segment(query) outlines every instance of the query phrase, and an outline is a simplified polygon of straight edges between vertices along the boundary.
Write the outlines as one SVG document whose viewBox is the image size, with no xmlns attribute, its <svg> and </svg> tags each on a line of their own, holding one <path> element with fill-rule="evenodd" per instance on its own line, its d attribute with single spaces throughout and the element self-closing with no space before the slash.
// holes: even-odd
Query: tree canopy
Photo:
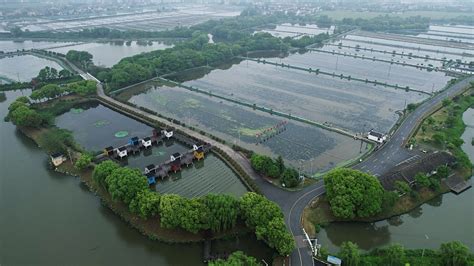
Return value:
<svg viewBox="0 0 474 266">
<path fill-rule="evenodd" d="M 113 199 L 122 201 L 127 204 L 129 204 L 131 200 L 135 198 L 138 192 L 148 189 L 148 185 L 146 179 L 138 169 L 122 168 L 116 168 L 111 174 L 107 176 L 105 180 L 107 184 L 108 190 L 111 195 Z"/>
<path fill-rule="evenodd" d="M 382 206 L 384 191 L 379 181 L 374 176 L 352 169 L 342 168 L 330 171 L 324 178 L 327 196 L 333 213 L 335 216 L 343 218 L 366 217 L 374 215 L 378 213 L 382 210 Z"/>
<path fill-rule="evenodd" d="M 242 251 L 237 251 L 233 253 L 225 260 L 221 259 L 209 262 L 208 266 L 256 266 L 260 265 L 254 257 L 249 256 L 245 255 Z"/>
</svg>

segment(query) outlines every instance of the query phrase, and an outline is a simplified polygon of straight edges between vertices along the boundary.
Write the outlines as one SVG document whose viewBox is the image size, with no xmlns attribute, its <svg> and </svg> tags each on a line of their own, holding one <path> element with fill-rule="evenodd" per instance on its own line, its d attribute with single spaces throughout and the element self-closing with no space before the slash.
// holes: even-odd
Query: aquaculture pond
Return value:
<svg viewBox="0 0 474 266">
<path fill-rule="evenodd" d="M 195 160 L 192 165 L 182 167 L 182 170 L 176 173 L 170 173 L 170 176 L 163 179 L 157 179 L 157 183 L 153 188 L 160 193 L 169 193 L 178 194 L 189 198 L 202 196 L 210 193 L 219 194 L 227 194 L 239 197 L 248 191 L 245 186 L 236 174 L 220 159 L 212 153 L 208 153 L 205 158 L 199 161 Z M 186 152 L 189 148 L 179 144 L 174 143 L 161 146 L 155 147 L 150 150 L 143 152 L 138 156 L 131 156 L 126 163 L 130 167 L 136 167 L 142 170 L 149 164 L 153 164 L 158 165 L 170 159 L 170 155 L 176 152 Z"/>
<path fill-rule="evenodd" d="M 456 60 L 458 59 L 464 61 L 468 61 L 472 60 L 472 57 L 467 57 L 462 55 L 458 55 L 443 53 L 442 48 L 440 47 L 434 51 L 419 50 L 415 48 L 394 47 L 389 45 L 385 45 L 361 42 L 344 39 L 336 43 L 341 43 L 344 45 L 355 47 L 358 46 L 367 48 L 371 48 L 384 51 L 391 52 L 395 50 L 399 53 L 404 53 L 407 55 L 412 54 L 414 55 L 426 57 L 427 55 L 432 58 L 443 59 L 443 58 Z M 435 66 L 437 65 L 436 61 L 432 60 L 429 62 Z M 410 59 L 415 61 L 415 58 Z"/>
<path fill-rule="evenodd" d="M 20 82 L 30 81 L 34 77 L 36 77 L 41 69 L 47 66 L 56 68 L 57 70 L 61 70 L 62 68 L 60 65 L 53 61 L 45 59 L 30 55 L 24 55 L 20 56 L 0 58 L 0 79 L 10 80 L 15 82 L 22 81 Z"/>
<path fill-rule="evenodd" d="M 3 172 L 0 176 L 1 191 L 0 196 L 0 210 L 2 214 L 0 221 L 0 265 L 66 265 L 72 263 L 82 265 L 102 265 L 106 264 L 127 265 L 205 265 L 202 261 L 203 248 L 201 244 L 188 244 L 172 245 L 150 240 L 128 225 L 101 203 L 99 199 L 82 184 L 79 178 L 57 173 L 48 168 L 49 156 L 32 141 L 21 133 L 13 124 L 2 120 L 0 124 L 0 146 L 4 152 L 0 153 L 0 168 Z M 213 254 L 219 252 L 241 250 L 259 259 L 271 260 L 273 253 L 267 246 L 250 234 L 234 239 L 213 241 L 212 250 Z M 9 104 L 21 95 L 28 95 L 30 91 L 5 92 L 5 100 L 0 100 L 0 117 L 7 115 Z"/>
<path fill-rule="evenodd" d="M 436 51 L 439 51 L 439 53 L 449 52 L 451 53 L 455 53 L 460 55 L 464 53 L 468 53 L 472 54 L 474 50 L 467 48 L 471 46 L 467 45 L 464 49 L 445 46 L 440 46 L 428 44 L 424 44 L 404 41 L 398 40 L 391 40 L 380 38 L 369 37 L 354 35 L 348 35 L 344 38 L 346 39 L 355 41 L 372 42 L 376 44 L 389 45 L 387 46 L 394 45 L 398 45 L 403 46 L 408 48 L 419 49 L 428 49 Z M 449 46 L 449 41 L 445 43 Z"/>
<path fill-rule="evenodd" d="M 152 128 L 144 124 L 139 122 L 97 103 L 92 103 L 85 105 L 81 105 L 71 109 L 67 112 L 56 117 L 55 123 L 59 128 L 63 128 L 72 131 L 75 140 L 85 149 L 91 151 L 102 151 L 105 147 L 110 146 L 118 147 L 126 144 L 131 137 L 136 136 L 141 138 L 152 135 Z"/>
<path fill-rule="evenodd" d="M 365 59 L 357 58 L 335 54 L 331 54 L 322 52 L 314 52 L 310 51 L 303 54 L 294 54 L 282 59 L 283 63 L 307 68 L 318 69 L 322 71 L 339 74 L 350 75 L 353 77 L 372 80 L 376 80 L 382 82 L 403 87 L 409 86 L 411 88 L 428 92 L 436 91 L 442 88 L 451 78 L 442 72 L 430 71 L 423 69 L 415 69 L 412 67 L 371 60 L 370 58 Z"/>
<path fill-rule="evenodd" d="M 395 111 L 404 109 L 405 104 L 420 101 L 428 96 L 410 92 L 400 89 L 386 88 L 382 86 L 376 86 L 357 81 L 342 80 L 338 77 L 334 77 L 285 68 L 249 61 L 244 61 L 226 70 L 216 69 L 202 78 L 184 83 L 202 89 L 266 107 L 322 123 L 328 124 L 354 132 L 364 132 L 373 129 L 387 133 L 399 117 Z"/>
<path fill-rule="evenodd" d="M 320 28 L 314 24 L 308 24 L 304 25 L 296 24 L 293 25 L 289 23 L 283 23 L 285 24 L 278 25 L 273 29 L 266 29 L 257 32 L 266 32 L 271 34 L 276 37 L 282 37 L 280 38 L 291 37 L 301 37 L 307 35 L 312 36 L 324 33 L 332 34 L 334 30 L 334 27 L 328 28 Z"/>
<path fill-rule="evenodd" d="M 52 51 L 57 52 L 65 54 L 70 50 L 87 51 L 93 55 L 93 61 L 96 65 L 110 67 L 119 62 L 123 58 L 135 55 L 140 53 L 153 51 L 154 50 L 160 50 L 168 48 L 173 46 L 171 44 L 167 44 L 160 42 L 140 43 L 134 42 L 114 42 L 92 43 L 84 43 L 72 46 L 67 46 L 48 50 Z"/>
<path fill-rule="evenodd" d="M 257 134 L 282 123 L 286 119 L 221 101 L 177 87 L 160 86 L 151 82 L 134 87 L 118 96 L 132 103 L 155 111 L 165 116 L 174 118 L 224 139 L 229 142 L 237 144 L 264 154 L 273 156 L 280 155 L 295 166 L 302 167 L 309 173 L 325 170 L 347 160 L 357 157 L 361 152 L 360 143 L 352 138 L 304 124 L 291 121 L 279 130 L 280 134 L 272 134 L 265 142 L 257 143 L 264 138 L 257 138 Z M 365 152 L 365 143 L 361 150 Z"/>
<path fill-rule="evenodd" d="M 324 246 L 335 252 L 344 241 L 351 241 L 357 243 L 361 249 L 368 250 L 398 242 L 408 248 L 439 248 L 441 243 L 457 240 L 463 242 L 474 252 L 474 215 L 473 211 L 474 189 L 471 188 L 459 195 L 449 193 L 439 196 L 406 214 L 375 223 L 333 223 L 323 229 L 318 235 L 319 242 Z M 464 141 L 462 148 L 468 155 L 471 161 L 474 162 L 474 146 L 470 144 L 474 134 L 474 109 L 470 109 L 464 113 L 463 119 L 467 126 L 462 137 Z"/>
</svg>

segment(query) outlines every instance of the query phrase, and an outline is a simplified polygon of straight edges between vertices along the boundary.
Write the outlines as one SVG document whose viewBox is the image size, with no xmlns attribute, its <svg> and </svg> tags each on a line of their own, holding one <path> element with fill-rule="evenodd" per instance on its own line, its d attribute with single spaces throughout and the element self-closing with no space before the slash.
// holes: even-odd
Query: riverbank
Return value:
<svg viewBox="0 0 474 266">
<path fill-rule="evenodd" d="M 472 87 L 463 94 L 455 97 L 452 101 L 450 100 L 443 102 L 443 106 L 421 122 L 419 129 L 415 132 L 414 137 L 415 141 L 409 143 L 416 144 L 422 143 L 422 147 L 431 150 L 447 150 L 455 156 L 458 162 L 457 166 L 453 170 L 453 174 L 461 177 L 465 179 L 470 178 L 472 164 L 467 155 L 461 148 L 463 141 L 461 137 L 466 127 L 463 121 L 463 113 L 474 104 L 474 100 Z M 450 191 L 445 182 L 441 182 L 440 187 L 435 190 L 425 187 L 421 187 L 412 190 L 413 192 L 402 194 L 392 207 L 384 209 L 381 213 L 371 217 L 351 219 L 342 219 L 338 218 L 333 215 L 328 201 L 324 196 L 314 199 L 305 209 L 303 213 L 302 224 L 308 234 L 315 236 L 319 232 L 321 228 L 333 222 L 358 222 L 371 223 L 381 221 L 408 213 L 429 201 L 441 195 Z M 443 137 L 434 137 L 439 134 Z"/>
</svg>

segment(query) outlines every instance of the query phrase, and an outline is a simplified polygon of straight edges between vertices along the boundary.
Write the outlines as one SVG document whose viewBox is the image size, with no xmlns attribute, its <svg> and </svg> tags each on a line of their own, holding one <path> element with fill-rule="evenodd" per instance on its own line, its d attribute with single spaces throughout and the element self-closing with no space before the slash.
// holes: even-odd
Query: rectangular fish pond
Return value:
<svg viewBox="0 0 474 266">
<path fill-rule="evenodd" d="M 383 132 L 388 132 L 398 118 L 396 111 L 405 109 L 405 104 L 421 101 L 429 96 L 400 89 L 389 88 L 378 85 L 373 85 L 363 82 L 345 79 L 298 70 L 289 69 L 251 61 L 243 61 L 226 70 L 217 69 L 199 79 L 186 82 L 184 84 L 253 104 L 301 117 L 347 130 L 353 132 L 367 132 L 371 129 Z"/>
<path fill-rule="evenodd" d="M 99 104 L 89 104 L 74 108 L 56 118 L 56 126 L 72 131 L 75 140 L 87 150 L 92 151 L 99 151 L 108 146 L 118 147 L 127 143 L 130 137 L 136 136 L 140 138 L 152 135 L 152 128 Z M 248 191 L 237 175 L 220 159 L 211 153 L 207 153 L 205 158 L 187 167 L 183 166 L 181 171 L 173 173 L 163 179 L 157 178 L 157 183 L 154 187 L 159 193 L 173 193 L 188 197 L 196 197 L 210 193 L 225 193 L 239 197 Z M 170 155 L 177 152 L 184 153 L 192 148 L 171 139 L 142 151 L 136 155 L 131 155 L 119 161 L 122 165 L 139 169 L 143 172 L 146 166 L 152 164 L 159 165 L 170 159 Z"/>
<path fill-rule="evenodd" d="M 298 122 L 288 121 L 281 117 L 222 101 L 178 87 L 162 86 L 156 82 L 151 82 L 134 87 L 118 96 L 118 97 L 131 103 L 148 108 L 165 116 L 173 118 L 219 137 L 232 144 L 236 144 L 263 154 L 274 156 L 281 155 L 288 162 L 308 173 L 313 173 L 327 170 L 339 164 L 355 158 L 367 148 L 365 143 L 361 149 L 361 143 L 349 137 L 333 132 Z"/>
</svg>

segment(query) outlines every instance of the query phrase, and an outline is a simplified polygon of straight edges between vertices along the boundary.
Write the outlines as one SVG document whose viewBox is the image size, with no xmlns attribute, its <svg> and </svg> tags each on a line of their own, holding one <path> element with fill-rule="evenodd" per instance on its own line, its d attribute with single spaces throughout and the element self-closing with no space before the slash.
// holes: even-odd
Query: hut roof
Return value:
<svg viewBox="0 0 474 266">
<path fill-rule="evenodd" d="M 65 155 L 63 153 L 57 152 L 52 154 L 51 155 L 52 158 L 57 158 L 62 157 Z"/>
<path fill-rule="evenodd" d="M 123 151 L 127 150 L 127 147 L 125 146 L 120 147 L 118 149 L 119 151 Z"/>
<path fill-rule="evenodd" d="M 113 150 L 113 146 L 109 146 L 104 149 L 107 151 L 112 151 Z"/>
<path fill-rule="evenodd" d="M 150 141 L 152 139 L 150 137 L 146 137 L 142 140 L 146 141 Z"/>
<path fill-rule="evenodd" d="M 151 170 L 155 168 L 155 165 L 153 164 L 151 164 L 145 167 L 145 168 L 149 170 Z"/>
</svg>

